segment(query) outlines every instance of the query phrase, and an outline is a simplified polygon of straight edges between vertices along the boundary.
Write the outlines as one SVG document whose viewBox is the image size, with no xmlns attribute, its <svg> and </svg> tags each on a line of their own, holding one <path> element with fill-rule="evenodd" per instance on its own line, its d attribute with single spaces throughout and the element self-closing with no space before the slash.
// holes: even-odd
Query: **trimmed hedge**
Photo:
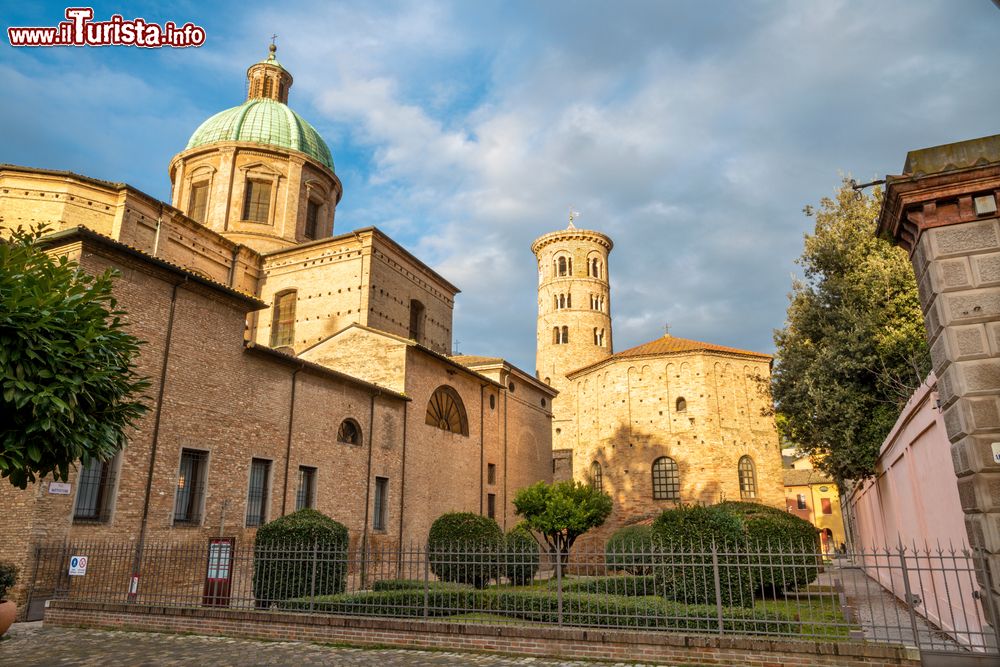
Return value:
<svg viewBox="0 0 1000 667">
<path fill-rule="evenodd" d="M 472 584 L 477 588 L 483 588 L 493 579 L 499 577 L 501 572 L 500 553 L 504 547 L 504 534 L 493 519 L 469 512 L 446 513 L 433 522 L 428 539 L 428 553 L 431 571 L 442 581 Z"/>
<path fill-rule="evenodd" d="M 622 596 L 651 596 L 661 594 L 656 585 L 656 578 L 652 575 L 644 576 L 623 576 L 589 577 L 562 579 L 562 587 L 565 592 L 604 594 Z M 548 581 L 547 588 L 553 590 L 557 589 L 557 583 L 554 579 Z"/>
<path fill-rule="evenodd" d="M 346 587 L 348 532 L 345 526 L 313 509 L 303 509 L 265 524 L 258 529 L 255 537 L 253 587 L 258 607 L 265 607 L 277 601 L 305 596 L 313 592 L 317 595 L 342 593 Z"/>
<path fill-rule="evenodd" d="M 471 586 L 465 584 L 436 581 L 426 581 L 419 579 L 391 579 L 374 582 L 372 586 L 372 591 L 405 590 L 422 590 L 426 587 L 431 589 L 442 590 L 460 590 L 471 589 Z"/>
<path fill-rule="evenodd" d="M 606 543 L 605 550 L 605 562 L 609 568 L 626 572 L 632 575 L 647 575 L 652 572 L 654 535 L 652 526 L 634 525 L 621 528 L 611 535 Z"/>
<path fill-rule="evenodd" d="M 689 604 L 716 604 L 715 569 L 710 551 L 713 543 L 720 553 L 717 557 L 719 580 L 718 597 L 724 607 L 752 606 L 754 584 L 748 572 L 746 557 L 732 554 L 746 545 L 745 525 L 740 517 L 717 505 L 713 506 L 684 506 L 664 511 L 653 523 L 653 532 L 657 542 L 654 568 L 657 588 L 668 599 Z"/>
<path fill-rule="evenodd" d="M 769 595 L 807 585 L 818 577 L 820 561 L 818 556 L 820 549 L 817 530 L 811 523 L 786 511 L 757 503 L 729 501 L 718 506 L 742 518 L 747 532 L 748 551 L 761 554 L 761 557 L 751 557 L 751 566 L 756 588 L 763 594 Z M 763 557 L 766 552 L 773 555 Z"/>
<path fill-rule="evenodd" d="M 566 592 L 563 596 L 562 624 L 597 627 L 667 629 L 718 633 L 717 608 L 713 605 L 685 605 L 654 597 L 627 597 Z M 426 607 L 428 617 L 443 617 L 472 613 L 489 613 L 530 622 L 559 623 L 558 597 L 553 591 L 536 590 L 486 589 L 459 588 L 451 591 L 431 589 L 427 592 Z M 289 600 L 282 603 L 282 609 L 343 614 L 406 617 L 423 617 L 425 608 L 424 590 L 410 589 L 335 595 L 317 599 L 310 604 L 309 599 Z M 723 628 L 725 632 L 740 634 L 795 634 L 796 628 L 793 619 L 783 613 L 739 608 L 723 608 Z"/>
<path fill-rule="evenodd" d="M 505 535 L 504 573 L 511 583 L 518 585 L 530 584 L 540 567 L 540 549 L 538 543 L 527 528 L 520 524 Z"/>
</svg>

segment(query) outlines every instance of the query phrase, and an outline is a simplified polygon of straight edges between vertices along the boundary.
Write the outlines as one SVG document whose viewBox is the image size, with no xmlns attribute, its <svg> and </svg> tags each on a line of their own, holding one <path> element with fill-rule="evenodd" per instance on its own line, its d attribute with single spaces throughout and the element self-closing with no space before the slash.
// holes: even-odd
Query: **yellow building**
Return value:
<svg viewBox="0 0 1000 667">
<path fill-rule="evenodd" d="M 844 526 L 838 489 L 833 479 L 825 473 L 814 468 L 808 457 L 804 456 L 792 459 L 790 468 L 784 470 L 784 480 L 787 510 L 811 523 L 820 531 L 823 550 L 828 553 L 846 542 Z"/>
</svg>

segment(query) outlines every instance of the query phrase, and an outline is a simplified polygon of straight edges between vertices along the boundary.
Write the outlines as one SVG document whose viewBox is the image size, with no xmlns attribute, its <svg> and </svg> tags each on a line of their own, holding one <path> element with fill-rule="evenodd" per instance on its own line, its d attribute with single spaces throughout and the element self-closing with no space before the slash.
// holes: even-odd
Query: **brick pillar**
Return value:
<svg viewBox="0 0 1000 667">
<path fill-rule="evenodd" d="M 888 176 L 885 202 L 879 220 L 879 233 L 909 251 L 917 281 L 945 423 L 970 545 L 985 548 L 993 585 L 994 609 L 1000 610 L 1000 465 L 994 461 L 994 444 L 1000 450 L 1000 219 L 996 216 L 1000 195 L 1000 135 L 910 152 L 901 176 Z"/>
</svg>

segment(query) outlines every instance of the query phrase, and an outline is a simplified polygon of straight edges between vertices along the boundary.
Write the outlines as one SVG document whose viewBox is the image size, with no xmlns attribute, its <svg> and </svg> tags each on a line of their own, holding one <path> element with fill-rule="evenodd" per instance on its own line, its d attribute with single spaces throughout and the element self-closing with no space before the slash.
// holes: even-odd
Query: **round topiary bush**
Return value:
<svg viewBox="0 0 1000 667">
<path fill-rule="evenodd" d="M 730 501 L 719 504 L 724 510 L 740 517 L 743 521 L 747 531 L 747 550 L 751 555 L 752 574 L 756 590 L 765 595 L 772 595 L 812 583 L 818 576 L 821 560 L 817 529 L 807 521 L 780 509 L 755 503 Z"/>
<path fill-rule="evenodd" d="M 343 593 L 346 586 L 348 539 L 348 530 L 344 525 L 313 509 L 303 509 L 260 526 L 255 536 L 253 588 L 258 607 L 266 607 L 278 601 L 315 595 L 327 595 Z"/>
<path fill-rule="evenodd" d="M 737 515 L 718 506 L 683 506 L 665 511 L 653 523 L 653 534 L 659 554 L 654 570 L 657 589 L 670 599 L 689 604 L 715 604 L 717 597 L 724 606 L 753 606 L 753 583 L 749 575 L 746 555 L 741 555 L 746 545 L 746 530 L 742 519 Z M 719 574 L 719 586 L 717 591 L 715 584 L 715 569 Z M 716 550 L 717 569 L 712 554 L 713 544 Z"/>
<path fill-rule="evenodd" d="M 522 523 L 512 529 L 505 537 L 504 560 L 505 569 L 504 573 L 511 583 L 518 585 L 530 584 L 540 565 L 540 549 L 538 543 L 531 533 Z"/>
<path fill-rule="evenodd" d="M 605 547 L 605 562 L 609 569 L 618 570 L 634 575 L 646 575 L 651 574 L 654 560 L 654 537 L 652 525 L 633 525 L 620 528 L 607 540 Z"/>
<path fill-rule="evenodd" d="M 469 512 L 445 513 L 433 522 L 428 539 L 428 553 L 431 571 L 442 581 L 473 584 L 477 588 L 484 588 L 491 579 L 500 575 L 499 555 L 504 547 L 504 534 L 493 519 Z"/>
</svg>

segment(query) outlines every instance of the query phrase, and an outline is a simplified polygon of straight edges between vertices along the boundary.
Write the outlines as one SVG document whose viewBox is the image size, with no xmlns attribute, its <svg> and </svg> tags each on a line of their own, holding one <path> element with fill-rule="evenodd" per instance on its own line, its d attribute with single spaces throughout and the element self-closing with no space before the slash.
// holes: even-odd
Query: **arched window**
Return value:
<svg viewBox="0 0 1000 667">
<path fill-rule="evenodd" d="M 559 295 L 554 295 L 554 307 L 559 310 Z"/>
<path fill-rule="evenodd" d="M 558 271 L 558 276 L 567 276 L 567 259 L 564 257 L 559 257 L 557 261 Z"/>
<path fill-rule="evenodd" d="M 271 97 L 272 90 L 273 86 L 273 82 L 271 77 L 265 77 L 264 82 L 264 89 L 263 96 L 269 98 Z"/>
<path fill-rule="evenodd" d="M 442 385 L 435 390 L 428 404 L 425 419 L 426 424 L 449 432 L 469 436 L 468 422 L 465 409 L 460 397 L 455 389 L 447 385 Z"/>
<path fill-rule="evenodd" d="M 738 473 L 741 499 L 755 499 L 757 491 L 756 477 L 754 464 L 752 460 L 749 456 L 744 456 L 740 458 L 738 465 Z"/>
<path fill-rule="evenodd" d="M 660 457 L 653 462 L 652 469 L 653 498 L 657 500 L 679 500 L 680 477 L 677 463 L 670 457 Z"/>
<path fill-rule="evenodd" d="M 675 408 L 677 412 L 685 412 L 687 408 L 686 399 L 680 396 L 676 401 Z"/>
<path fill-rule="evenodd" d="M 293 346 L 294 342 L 294 329 L 296 300 L 297 294 L 295 290 L 289 290 L 275 295 L 272 311 L 271 342 L 271 347 Z"/>
<path fill-rule="evenodd" d="M 566 306 L 566 298 L 565 294 L 560 294 L 559 297 L 559 308 L 565 308 Z"/>
<path fill-rule="evenodd" d="M 559 344 L 560 342 L 560 334 L 559 327 L 554 327 L 553 332 L 553 343 L 555 344 Z"/>
<path fill-rule="evenodd" d="M 602 468 L 599 462 L 595 461 L 591 464 L 590 473 L 590 480 L 591 486 L 599 491 L 603 491 L 603 479 Z"/>
<path fill-rule="evenodd" d="M 421 302 L 415 299 L 410 299 L 410 306 L 409 338 L 419 342 L 423 336 L 425 307 Z"/>
<path fill-rule="evenodd" d="M 362 434 L 360 426 L 354 419 L 349 418 L 342 421 L 338 429 L 337 437 L 337 441 L 343 443 L 359 445 L 363 443 Z"/>
<path fill-rule="evenodd" d="M 561 331 L 561 344 L 569 344 L 568 326 L 562 326 Z"/>
</svg>

